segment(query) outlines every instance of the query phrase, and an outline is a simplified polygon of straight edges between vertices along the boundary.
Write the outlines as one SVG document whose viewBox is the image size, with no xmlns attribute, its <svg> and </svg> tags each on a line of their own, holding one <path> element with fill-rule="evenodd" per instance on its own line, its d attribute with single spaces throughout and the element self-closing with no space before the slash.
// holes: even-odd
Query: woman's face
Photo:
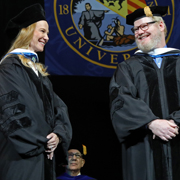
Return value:
<svg viewBox="0 0 180 180">
<path fill-rule="evenodd" d="M 47 43 L 49 39 L 48 35 L 49 31 L 49 27 L 47 22 L 43 20 L 39 21 L 36 24 L 36 26 L 34 32 L 33 37 L 31 41 L 28 49 L 35 52 L 42 52 L 44 49 L 45 44 Z"/>
</svg>

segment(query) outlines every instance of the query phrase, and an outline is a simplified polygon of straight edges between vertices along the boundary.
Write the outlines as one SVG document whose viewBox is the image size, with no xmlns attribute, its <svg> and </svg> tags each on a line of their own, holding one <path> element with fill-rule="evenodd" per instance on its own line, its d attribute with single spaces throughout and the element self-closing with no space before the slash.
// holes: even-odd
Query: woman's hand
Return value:
<svg viewBox="0 0 180 180">
<path fill-rule="evenodd" d="M 49 141 L 47 143 L 47 148 L 46 152 L 49 153 L 47 155 L 48 159 L 52 160 L 54 154 L 54 150 L 58 147 L 57 146 L 60 142 L 60 140 L 58 136 L 54 133 L 50 133 L 47 137 L 48 140 L 49 138 Z"/>
</svg>

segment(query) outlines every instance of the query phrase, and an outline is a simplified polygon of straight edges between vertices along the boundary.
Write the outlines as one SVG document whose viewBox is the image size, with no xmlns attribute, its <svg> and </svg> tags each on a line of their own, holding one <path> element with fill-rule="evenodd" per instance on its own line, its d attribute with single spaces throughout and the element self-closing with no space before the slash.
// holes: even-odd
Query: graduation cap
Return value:
<svg viewBox="0 0 180 180">
<path fill-rule="evenodd" d="M 81 151 L 79 152 L 83 155 L 87 155 L 87 150 L 86 146 L 81 143 L 80 142 L 73 139 L 71 142 L 69 147 L 68 150 L 73 149 L 78 149 L 76 150 Z"/>
<path fill-rule="evenodd" d="M 41 20 L 46 20 L 45 17 L 45 12 L 41 5 L 37 3 L 38 4 L 34 4 L 24 9 L 17 15 L 11 19 L 9 21 L 5 29 L 5 31 L 9 37 L 15 37 L 19 32 L 22 28 L 25 28 L 34 23 Z"/>
<path fill-rule="evenodd" d="M 145 8 L 141 8 L 136 10 L 132 13 L 126 16 L 126 24 L 130 25 L 134 25 L 134 21 L 135 21 L 144 17 L 162 16 L 166 14 L 168 9 L 168 6 L 151 6 L 153 7 L 146 6 Z"/>
</svg>

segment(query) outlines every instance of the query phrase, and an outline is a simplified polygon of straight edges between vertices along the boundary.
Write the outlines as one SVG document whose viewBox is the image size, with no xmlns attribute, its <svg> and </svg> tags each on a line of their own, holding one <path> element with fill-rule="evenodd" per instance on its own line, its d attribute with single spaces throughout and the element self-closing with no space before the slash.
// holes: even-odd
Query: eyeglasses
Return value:
<svg viewBox="0 0 180 180">
<path fill-rule="evenodd" d="M 74 154 L 78 160 L 79 159 L 83 156 L 81 154 L 77 153 L 68 153 L 68 157 L 71 158 L 73 158 Z"/>
<path fill-rule="evenodd" d="M 157 22 L 158 21 L 151 21 L 153 22 L 144 23 L 139 26 L 135 27 L 131 29 L 134 34 L 136 34 L 138 32 L 139 28 L 144 31 L 146 31 L 149 27 L 149 25 Z"/>
</svg>

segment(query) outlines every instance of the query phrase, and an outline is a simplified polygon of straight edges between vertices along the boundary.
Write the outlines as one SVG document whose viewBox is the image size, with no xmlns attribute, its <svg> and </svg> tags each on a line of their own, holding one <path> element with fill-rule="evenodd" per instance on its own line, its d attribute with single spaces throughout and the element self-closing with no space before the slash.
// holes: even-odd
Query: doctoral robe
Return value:
<svg viewBox="0 0 180 180">
<path fill-rule="evenodd" d="M 66 106 L 62 100 L 53 92 L 52 85 L 50 81 L 47 77 L 37 76 L 33 70 L 23 65 L 17 55 L 9 55 L 0 65 L 0 180 L 56 180 L 54 158 L 51 160 L 47 159 L 47 155 L 45 152 L 48 140 L 46 136 L 53 132 L 62 138 L 62 143 L 57 146 L 62 148 L 66 153 L 71 139 L 72 133 L 71 125 L 69 119 Z"/>
<path fill-rule="evenodd" d="M 57 180 L 95 180 L 95 179 L 86 175 L 71 176 L 69 174 L 65 173 L 64 172 L 61 176 L 57 177 Z"/>
<path fill-rule="evenodd" d="M 120 143 L 122 143 L 122 154 L 123 180 L 178 180 L 180 176 L 180 136 L 178 135 L 167 143 L 159 138 L 153 139 L 153 133 L 148 129 L 147 124 L 156 119 L 166 119 L 168 120 L 173 119 L 179 126 L 180 120 L 180 50 L 173 50 L 163 54 L 162 58 L 163 58 L 161 67 L 158 68 L 152 57 L 147 54 L 136 54 L 129 59 L 119 64 L 111 80 L 110 87 L 111 115 L 112 123 Z"/>
</svg>

